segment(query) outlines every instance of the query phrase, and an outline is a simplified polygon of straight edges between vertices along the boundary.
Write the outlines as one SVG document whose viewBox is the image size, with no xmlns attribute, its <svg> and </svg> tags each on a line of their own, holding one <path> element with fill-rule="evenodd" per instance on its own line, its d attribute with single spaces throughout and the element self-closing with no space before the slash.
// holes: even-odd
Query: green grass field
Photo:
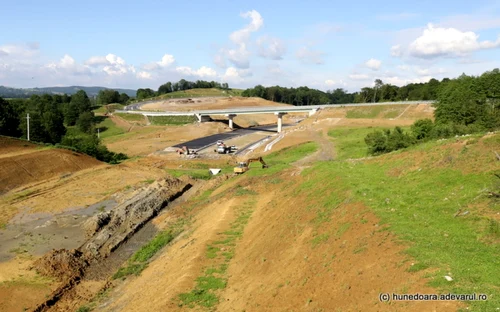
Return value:
<svg viewBox="0 0 500 312">
<path fill-rule="evenodd" d="M 459 208 L 466 212 L 474 204 L 483 203 L 492 214 L 500 212 L 498 204 L 491 203 L 486 196 L 486 190 L 491 189 L 496 181 L 491 171 L 466 174 L 452 167 L 437 168 L 433 167 L 437 160 L 422 162 L 422 168 L 400 175 L 390 175 L 391 171 L 402 172 L 410 165 L 405 161 L 384 161 L 389 155 L 382 156 L 368 162 L 347 162 L 341 160 L 363 157 L 361 138 L 372 129 L 337 129 L 329 132 L 335 139 L 336 148 L 340 151 L 338 161 L 322 162 L 308 169 L 304 170 L 302 174 L 306 180 L 296 191 L 321 200 L 307 208 L 317 211 L 317 222 L 326 221 L 334 212 L 334 208 L 346 200 L 363 202 L 370 207 L 388 228 L 408 245 L 407 253 L 416 260 L 416 265 L 409 270 L 415 271 L 430 268 L 432 273 L 426 274 L 431 280 L 430 284 L 438 289 L 440 293 L 448 292 L 457 293 L 482 293 L 488 295 L 489 300 L 469 303 L 480 311 L 493 311 L 500 306 L 500 249 L 498 245 L 500 238 L 500 223 L 494 219 L 472 210 L 466 217 L 454 217 Z M 434 157 L 447 158 L 448 152 L 434 152 L 437 148 L 442 149 L 446 142 L 430 142 L 423 145 L 412 147 L 404 151 L 398 151 L 393 154 L 409 154 L 423 151 Z M 473 152 L 463 152 L 459 157 L 476 158 Z M 444 275 L 451 275 L 454 280 L 450 283 L 444 279 Z M 500 149 L 500 143 L 493 140 L 496 145 Z"/>
<path fill-rule="evenodd" d="M 114 115 L 124 119 L 124 120 L 131 121 L 144 121 L 145 119 L 145 117 L 141 114 L 134 114 L 118 113 L 114 113 Z"/>
<path fill-rule="evenodd" d="M 148 118 L 152 125 L 181 125 L 186 124 L 193 123 L 197 121 L 197 118 L 194 116 L 148 116 Z"/>
<path fill-rule="evenodd" d="M 124 130 L 116 125 L 110 118 L 106 117 L 103 120 L 97 124 L 96 125 L 96 130 L 98 127 L 100 132 L 99 134 L 101 139 L 104 139 L 109 137 L 114 136 L 120 135 L 125 133 L 125 130 Z"/>
</svg>

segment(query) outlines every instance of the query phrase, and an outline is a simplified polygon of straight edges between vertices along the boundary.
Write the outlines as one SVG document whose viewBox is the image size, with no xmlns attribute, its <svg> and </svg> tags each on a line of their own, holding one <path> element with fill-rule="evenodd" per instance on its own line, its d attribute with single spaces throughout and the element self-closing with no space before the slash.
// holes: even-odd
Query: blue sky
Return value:
<svg viewBox="0 0 500 312">
<path fill-rule="evenodd" d="M 377 77 L 387 83 L 401 85 L 411 82 L 424 82 L 432 78 L 456 77 L 462 73 L 477 75 L 500 66 L 500 3 L 496 1 L 420 1 L 416 4 L 404 1 L 249 1 L 87 1 L 76 4 L 66 1 L 4 1 L 0 23 L 0 85 L 16 87 L 34 87 L 72 85 L 92 85 L 129 88 L 149 87 L 155 89 L 166 81 L 203 79 L 229 82 L 232 87 L 247 88 L 257 84 L 295 87 L 303 85 L 324 90 L 339 88 L 355 91 L 372 84 Z"/>
</svg>

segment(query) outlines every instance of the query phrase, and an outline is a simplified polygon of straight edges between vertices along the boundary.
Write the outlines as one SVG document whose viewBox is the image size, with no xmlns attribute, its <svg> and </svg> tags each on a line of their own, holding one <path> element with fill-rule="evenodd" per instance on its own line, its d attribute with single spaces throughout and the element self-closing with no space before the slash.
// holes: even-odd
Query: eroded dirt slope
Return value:
<svg viewBox="0 0 500 312">
<path fill-rule="evenodd" d="M 48 149 L 25 142 L 0 136 L 0 194 L 18 187 L 24 185 L 57 177 L 100 165 L 102 162 L 83 154 L 61 149 Z"/>
<path fill-rule="evenodd" d="M 227 262 L 227 285 L 224 289 L 215 291 L 220 301 L 212 308 L 218 311 L 330 311 L 336 308 L 343 311 L 385 311 L 388 307 L 379 302 L 379 293 L 389 289 L 407 293 L 417 292 L 435 292 L 425 285 L 424 272 L 410 273 L 411 259 L 403 253 L 404 249 L 389 232 L 383 231 L 378 219 L 367 207 L 357 202 L 345 202 L 335 209 L 331 217 L 326 221 L 319 223 L 315 220 L 314 202 L 307 196 L 301 194 L 299 185 L 305 182 L 303 177 L 294 174 L 297 168 L 292 168 L 270 178 L 242 178 L 228 181 L 219 192 L 215 192 L 209 204 L 201 208 L 191 230 L 164 251 L 139 277 L 130 279 L 113 289 L 108 298 L 96 308 L 100 311 L 191 311 L 190 306 L 182 301 L 180 295 L 189 293 L 196 288 L 197 281 L 207 270 L 222 263 L 218 257 L 228 252 L 234 252 L 234 256 Z M 218 245 L 237 218 L 237 211 L 251 202 L 250 217 L 240 238 L 232 245 Z M 447 302 L 407 302 L 392 306 L 401 311 L 456 311 L 458 305 Z M 215 257 L 207 251 L 217 245 Z M 195 310 L 205 310 L 199 307 Z"/>
</svg>

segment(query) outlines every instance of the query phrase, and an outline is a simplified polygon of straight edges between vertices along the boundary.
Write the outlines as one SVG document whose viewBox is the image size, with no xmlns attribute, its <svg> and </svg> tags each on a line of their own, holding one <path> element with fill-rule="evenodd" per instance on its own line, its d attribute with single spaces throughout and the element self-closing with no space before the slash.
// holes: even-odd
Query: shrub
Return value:
<svg viewBox="0 0 500 312">
<path fill-rule="evenodd" d="M 420 119 L 422 120 L 417 120 L 411 127 L 412 134 L 414 138 L 420 141 L 425 140 L 430 138 L 434 125 L 433 121 L 430 119 Z"/>
</svg>

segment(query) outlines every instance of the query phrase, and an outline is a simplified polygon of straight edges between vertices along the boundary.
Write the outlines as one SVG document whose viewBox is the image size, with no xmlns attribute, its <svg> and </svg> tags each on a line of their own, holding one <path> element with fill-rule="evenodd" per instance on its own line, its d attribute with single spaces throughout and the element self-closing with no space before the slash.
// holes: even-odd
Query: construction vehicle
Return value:
<svg viewBox="0 0 500 312">
<path fill-rule="evenodd" d="M 249 160 L 243 162 L 239 162 L 237 167 L 234 168 L 234 173 L 239 174 L 243 173 L 249 170 L 249 167 L 250 163 L 258 161 L 260 161 L 262 165 L 262 168 L 268 168 L 268 166 L 264 161 L 262 157 L 256 157 L 258 158 L 254 158 L 248 159 Z"/>
<path fill-rule="evenodd" d="M 191 153 L 189 149 L 188 150 L 187 146 L 182 146 L 182 148 L 179 148 L 175 151 L 180 155 L 190 155 Z"/>
<path fill-rule="evenodd" d="M 213 151 L 221 154 L 228 154 L 233 152 L 237 150 L 237 148 L 235 145 L 229 146 L 226 145 L 223 141 L 219 140 L 218 142 L 217 140 L 217 148 Z"/>
</svg>

